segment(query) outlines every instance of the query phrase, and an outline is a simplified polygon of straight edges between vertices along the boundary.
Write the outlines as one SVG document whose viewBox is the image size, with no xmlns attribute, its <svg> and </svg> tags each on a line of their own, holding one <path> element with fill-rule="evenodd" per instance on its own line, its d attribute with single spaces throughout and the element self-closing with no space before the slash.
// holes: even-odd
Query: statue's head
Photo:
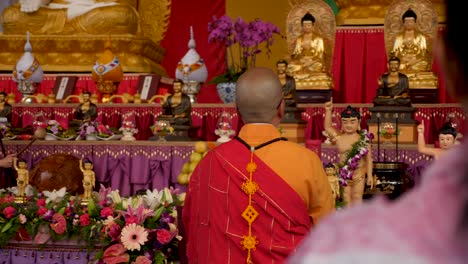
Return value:
<svg viewBox="0 0 468 264">
<path fill-rule="evenodd" d="M 84 163 L 84 168 L 87 170 L 91 170 L 93 168 L 93 164 L 89 159 L 85 159 L 87 160 L 84 160 L 83 165 Z"/>
<path fill-rule="evenodd" d="M 175 79 L 177 80 L 174 80 L 173 85 L 173 89 L 175 94 L 176 93 L 181 92 L 183 84 L 183 81 L 179 79 Z"/>
<path fill-rule="evenodd" d="M 394 72 L 399 70 L 400 63 L 400 59 L 396 56 L 392 54 L 388 61 L 388 67 L 391 72 Z"/>
<path fill-rule="evenodd" d="M 327 176 L 335 176 L 336 174 L 336 168 L 334 164 L 333 163 L 329 163 L 324 166 L 325 170 Z"/>
<path fill-rule="evenodd" d="M 7 96 L 7 93 L 3 91 L 1 91 L 0 94 L 0 102 L 4 102 Z"/>
<path fill-rule="evenodd" d="M 18 162 L 18 167 L 22 169 L 26 168 L 27 166 L 26 160 L 22 159 L 19 159 Z"/>
<path fill-rule="evenodd" d="M 288 65 L 288 62 L 286 60 L 282 59 L 280 60 L 278 60 L 276 64 L 278 73 L 282 74 L 285 73 Z"/>
<path fill-rule="evenodd" d="M 355 133 L 359 130 L 360 126 L 360 122 L 361 116 L 359 112 L 357 109 L 348 105 L 346 109 L 344 109 L 341 113 L 341 123 L 342 121 L 341 127 L 343 132 L 347 134 L 351 134 Z"/>
<path fill-rule="evenodd" d="M 88 102 L 89 101 L 92 94 L 90 94 L 92 93 L 88 91 L 84 91 L 82 94 L 83 100 L 84 102 Z"/>
<path fill-rule="evenodd" d="M 439 130 L 439 144 L 441 149 L 446 149 L 452 146 L 455 142 L 456 136 L 457 136 L 457 132 L 450 122 L 446 122 Z"/>
<path fill-rule="evenodd" d="M 415 12 L 409 8 L 402 16 L 402 20 L 403 24 L 406 29 L 410 29 L 414 28 L 415 24 L 416 24 L 417 16 Z"/>
<path fill-rule="evenodd" d="M 301 21 L 301 25 L 303 29 L 304 32 L 308 33 L 312 31 L 315 21 L 315 17 L 311 14 L 310 13 L 306 13 L 302 18 Z"/>
</svg>

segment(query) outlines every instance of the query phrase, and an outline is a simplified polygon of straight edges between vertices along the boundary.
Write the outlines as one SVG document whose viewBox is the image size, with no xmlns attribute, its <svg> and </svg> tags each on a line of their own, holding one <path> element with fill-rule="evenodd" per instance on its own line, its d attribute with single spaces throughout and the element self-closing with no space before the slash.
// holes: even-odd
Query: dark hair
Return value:
<svg viewBox="0 0 468 264">
<path fill-rule="evenodd" d="M 82 94 L 86 94 L 90 96 L 93 94 L 89 91 L 83 91 Z"/>
<path fill-rule="evenodd" d="M 409 9 L 403 14 L 402 19 L 404 22 L 405 18 L 414 18 L 416 22 L 417 19 L 417 15 L 416 14 L 413 10 Z"/>
<path fill-rule="evenodd" d="M 454 128 L 450 122 L 447 122 L 443 124 L 443 125 L 439 130 L 439 136 L 440 134 L 447 135 L 452 135 L 455 139 L 457 135 L 457 132 L 455 128 Z"/>
<path fill-rule="evenodd" d="M 286 64 L 284 65 L 288 66 L 288 62 L 286 60 L 282 59 L 281 59 L 277 61 L 276 65 L 282 64 Z"/>
<path fill-rule="evenodd" d="M 183 81 L 180 79 L 175 79 L 173 82 L 173 84 L 178 83 L 183 84 Z"/>
<path fill-rule="evenodd" d="M 357 119 L 361 119 L 361 115 L 360 114 L 357 110 L 357 109 L 348 105 L 346 109 L 344 109 L 341 113 L 341 118 L 349 118 L 356 117 Z"/>
<path fill-rule="evenodd" d="M 301 25 L 304 23 L 302 22 L 308 21 L 312 21 L 310 22 L 315 23 L 315 18 L 312 14 L 308 13 L 307 13 L 302 17 L 301 21 Z"/>
<path fill-rule="evenodd" d="M 92 161 L 88 159 L 84 159 L 83 162 L 83 164 L 89 164 L 93 165 Z"/>
<path fill-rule="evenodd" d="M 335 169 L 336 168 L 334 164 L 330 162 L 331 163 L 327 163 L 324 167 L 325 168 L 331 168 Z"/>
<path fill-rule="evenodd" d="M 400 63 L 400 59 L 396 56 L 395 55 L 391 55 L 391 56 L 388 61 L 389 62 L 394 61 L 398 61 L 396 62 Z"/>
<path fill-rule="evenodd" d="M 4 91 L 0 91 L 0 95 L 4 95 L 4 97 L 7 97 L 7 93 Z"/>
</svg>

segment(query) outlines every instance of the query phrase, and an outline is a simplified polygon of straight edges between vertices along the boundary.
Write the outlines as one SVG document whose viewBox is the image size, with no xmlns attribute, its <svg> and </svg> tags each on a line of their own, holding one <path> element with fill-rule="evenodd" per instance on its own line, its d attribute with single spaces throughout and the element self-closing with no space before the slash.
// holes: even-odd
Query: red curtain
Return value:
<svg viewBox="0 0 468 264">
<path fill-rule="evenodd" d="M 185 54 L 188 50 L 188 42 L 190 37 L 189 30 L 190 26 L 193 27 L 196 46 L 196 50 L 204 60 L 207 66 L 209 75 L 208 81 L 214 76 L 223 72 L 224 69 L 218 64 L 220 58 L 224 58 L 225 50 L 223 49 L 216 50 L 214 45 L 208 43 L 208 24 L 213 18 L 213 16 L 219 17 L 225 14 L 226 10 L 224 0 L 200 0 L 196 1 L 172 1 L 171 14 L 169 21 L 169 27 L 165 37 L 161 44 L 166 50 L 171 50 L 171 52 L 167 52 L 161 64 L 167 71 L 169 77 L 174 78 L 176 67 L 179 61 Z M 222 103 L 218 96 L 214 85 L 203 85 L 197 99 L 199 103 Z"/>
</svg>

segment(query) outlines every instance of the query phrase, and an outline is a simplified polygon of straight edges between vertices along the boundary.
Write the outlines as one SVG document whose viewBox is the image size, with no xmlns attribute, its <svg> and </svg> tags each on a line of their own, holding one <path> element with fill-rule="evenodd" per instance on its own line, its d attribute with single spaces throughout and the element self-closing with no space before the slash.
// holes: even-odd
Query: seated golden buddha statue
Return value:
<svg viewBox="0 0 468 264">
<path fill-rule="evenodd" d="M 413 6 L 409 6 L 403 1 L 399 1 L 396 5 L 392 6 L 394 10 L 389 10 L 386 21 L 389 25 L 385 24 L 385 35 L 388 54 L 393 54 L 401 60 L 400 71 L 408 76 L 410 83 L 410 88 L 438 88 L 438 79 L 432 72 L 432 41 L 436 34 L 437 27 L 437 16 L 433 6 L 416 5 L 425 10 L 413 10 Z M 435 14 L 432 18 L 418 19 L 418 12 L 421 14 Z M 397 16 L 402 19 L 396 19 Z"/>
<path fill-rule="evenodd" d="M 288 15 L 287 22 L 288 33 L 287 33 L 290 55 L 287 73 L 295 78 L 297 89 L 328 89 L 332 87 L 332 79 L 329 73 L 330 70 L 335 31 L 334 22 L 334 16 L 329 6 L 319 1 L 310 1 L 301 3 L 292 8 Z M 317 18 L 321 18 L 320 22 Z"/>
<path fill-rule="evenodd" d="M 170 13 L 170 0 L 151 1 L 143 0 L 21 0 L 6 8 L 2 14 L 2 20 L 3 33 L 0 37 L 0 45 L 5 46 L 0 52 L 0 70 L 11 69 L 14 62 L 19 55 L 15 47 L 25 42 L 16 35 L 25 35 L 28 30 L 32 34 L 31 41 L 36 48 L 36 55 L 46 71 L 87 71 L 90 65 L 94 64 L 96 57 L 102 50 L 102 46 L 110 34 L 114 37 L 113 47 L 120 56 L 126 72 L 153 72 L 163 75 L 167 75 L 163 67 L 159 64 L 163 56 L 164 51 L 160 44 L 168 25 L 168 17 Z"/>
</svg>

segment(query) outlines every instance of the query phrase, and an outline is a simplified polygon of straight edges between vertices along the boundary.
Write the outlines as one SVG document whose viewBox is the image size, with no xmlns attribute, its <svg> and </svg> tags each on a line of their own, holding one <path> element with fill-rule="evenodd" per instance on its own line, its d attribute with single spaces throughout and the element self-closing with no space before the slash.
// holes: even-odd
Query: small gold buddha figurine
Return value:
<svg viewBox="0 0 468 264">
<path fill-rule="evenodd" d="M 325 170 L 328 180 L 329 183 L 331 187 L 333 196 L 335 199 L 335 200 L 339 198 L 340 196 L 340 186 L 339 181 L 337 175 L 337 169 L 336 165 L 332 163 L 327 163 L 329 164 L 325 165 Z"/>
<path fill-rule="evenodd" d="M 84 189 L 83 200 L 88 200 L 91 198 L 93 189 L 95 186 L 95 173 L 93 170 L 93 165 L 90 160 L 86 160 L 84 163 L 80 158 L 79 163 L 81 172 L 82 170 L 83 176 L 83 187 Z"/>
<path fill-rule="evenodd" d="M 19 160 L 19 162 L 17 157 L 13 157 L 13 166 L 14 168 L 17 172 L 17 184 L 18 192 L 17 196 L 20 197 L 24 197 L 25 195 L 25 191 L 26 187 L 29 183 L 29 172 L 27 168 L 27 163 L 23 160 Z"/>
</svg>

